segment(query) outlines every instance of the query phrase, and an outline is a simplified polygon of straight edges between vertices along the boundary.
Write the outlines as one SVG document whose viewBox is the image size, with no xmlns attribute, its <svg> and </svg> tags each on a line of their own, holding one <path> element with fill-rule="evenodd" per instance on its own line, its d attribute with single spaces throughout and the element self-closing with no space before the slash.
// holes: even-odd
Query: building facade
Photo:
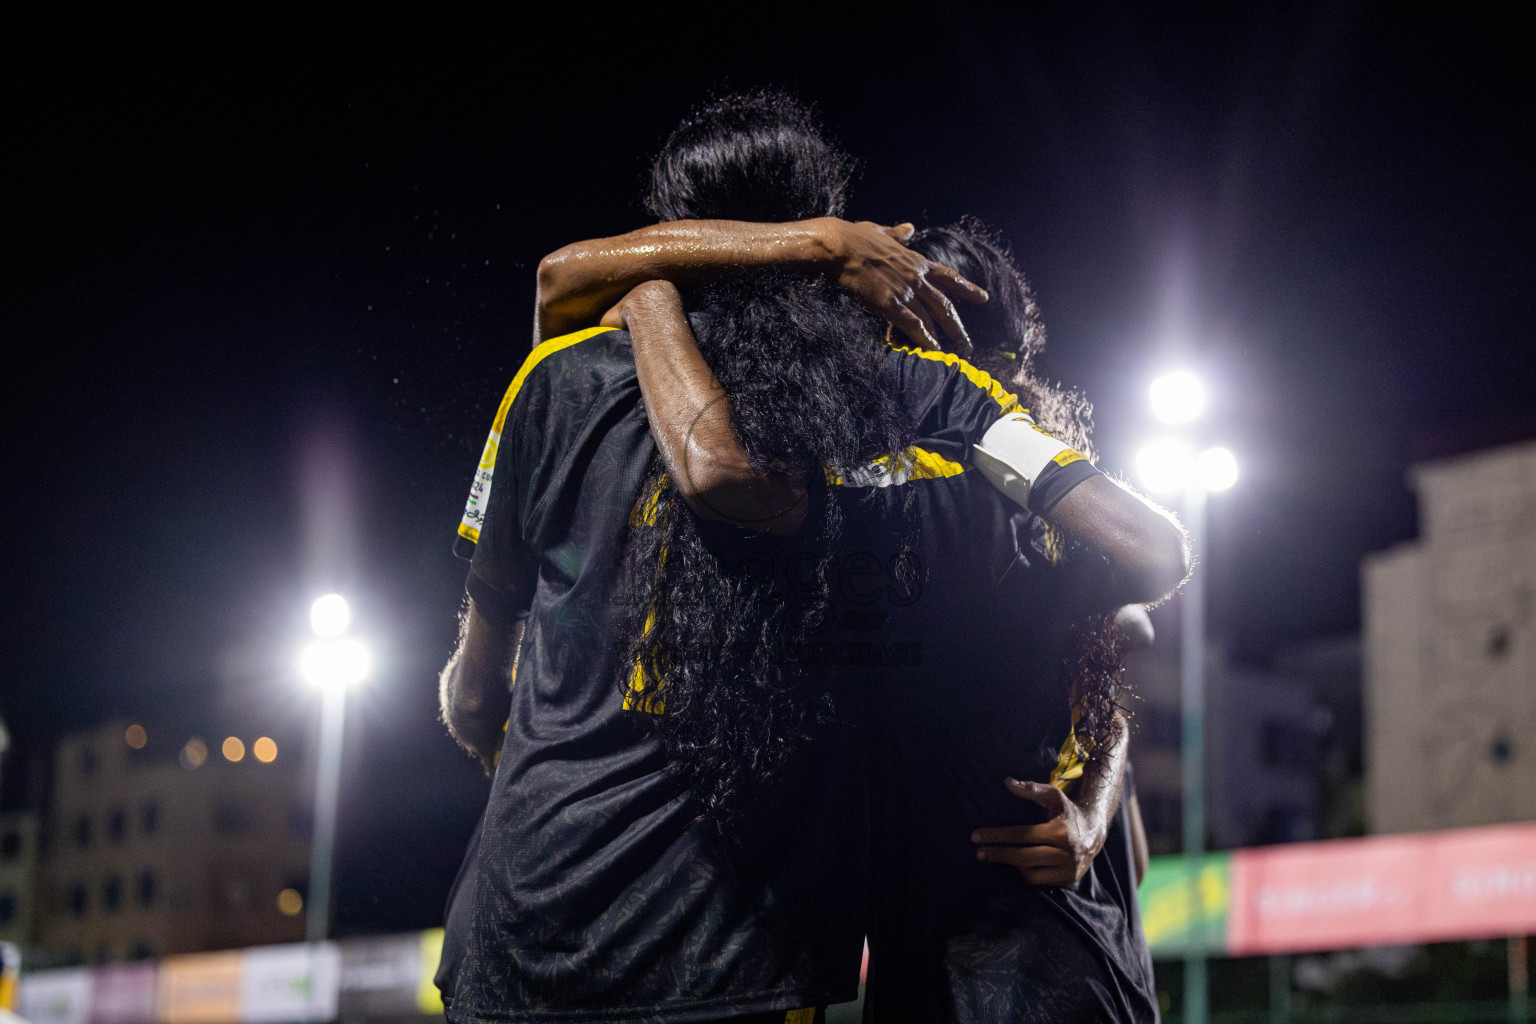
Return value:
<svg viewBox="0 0 1536 1024">
<path fill-rule="evenodd" d="M 1420 507 L 1420 540 L 1366 558 L 1362 570 L 1364 637 L 1367 806 L 1372 830 L 1384 832 L 1450 828 L 1536 818 L 1536 535 L 1536 441 L 1418 465 L 1409 473 Z"/>
<path fill-rule="evenodd" d="M 139 724 L 123 722 L 64 737 L 56 749 L 49 814 L 39 865 L 40 897 L 36 910 L 35 941 L 64 963 L 93 963 L 298 940 L 303 936 L 302 904 L 308 872 L 311 789 L 291 750 L 285 753 L 272 738 L 156 736 Z"/>
</svg>

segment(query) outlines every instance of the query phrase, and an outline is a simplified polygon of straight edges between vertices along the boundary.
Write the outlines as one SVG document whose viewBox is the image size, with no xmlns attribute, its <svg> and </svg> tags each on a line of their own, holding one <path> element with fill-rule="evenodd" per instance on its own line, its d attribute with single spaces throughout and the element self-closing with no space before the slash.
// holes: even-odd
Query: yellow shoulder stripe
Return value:
<svg viewBox="0 0 1536 1024">
<path fill-rule="evenodd" d="M 910 446 L 896 455 L 880 456 L 864 466 L 853 469 L 845 476 L 837 474 L 830 466 L 825 468 L 826 483 L 833 486 L 860 487 L 883 487 L 898 486 L 914 480 L 947 478 L 964 473 L 968 468 L 966 464 L 948 459 L 938 453 L 916 446 Z"/>
<path fill-rule="evenodd" d="M 512 404 L 528 376 L 541 361 L 556 352 L 617 328 L 599 326 L 579 331 L 552 339 L 536 346 L 524 362 L 505 393 L 495 417 L 481 457 L 466 505 L 465 512 L 457 531 L 459 535 L 477 543 L 489 498 L 494 469 L 505 421 Z"/>
<path fill-rule="evenodd" d="M 529 374 L 543 360 L 554 353 L 577 344 L 597 335 L 612 331 L 618 328 L 599 326 L 564 335 L 544 342 L 534 348 L 515 376 L 500 405 L 493 424 L 493 430 L 499 435 L 502 431 L 507 413 Z"/>
<path fill-rule="evenodd" d="M 952 353 L 927 350 L 891 345 L 895 350 L 914 355 L 920 358 L 933 360 L 956 367 L 965 378 L 987 393 L 992 399 L 998 403 L 1004 413 L 1024 411 L 1016 395 L 1008 391 L 994 378 L 989 374 Z"/>
</svg>

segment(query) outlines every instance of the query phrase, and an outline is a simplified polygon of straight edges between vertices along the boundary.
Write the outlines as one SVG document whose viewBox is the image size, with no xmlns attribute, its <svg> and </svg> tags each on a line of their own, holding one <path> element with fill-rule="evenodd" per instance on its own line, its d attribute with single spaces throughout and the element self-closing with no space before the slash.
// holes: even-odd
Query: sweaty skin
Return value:
<svg viewBox="0 0 1536 1024">
<path fill-rule="evenodd" d="M 987 293 L 952 270 L 901 245 L 914 233 L 911 223 L 889 227 L 828 217 L 783 224 L 709 220 L 665 222 L 615 237 L 573 243 L 543 258 L 538 268 L 535 343 L 591 325 L 639 283 L 659 278 L 685 285 L 722 274 L 727 268 L 748 269 L 774 267 L 824 272 L 923 349 L 939 349 L 941 337 L 963 354 L 971 351 L 971 343 L 952 302 L 985 303 Z"/>
<path fill-rule="evenodd" d="M 651 428 L 665 465 L 680 494 L 700 517 L 780 533 L 793 533 L 805 519 L 807 493 L 804 481 L 785 474 L 767 474 L 754 471 L 733 431 L 729 399 L 697 348 L 676 286 L 666 281 L 648 281 L 631 290 L 617 308 L 631 336 L 638 378 Z"/>
</svg>

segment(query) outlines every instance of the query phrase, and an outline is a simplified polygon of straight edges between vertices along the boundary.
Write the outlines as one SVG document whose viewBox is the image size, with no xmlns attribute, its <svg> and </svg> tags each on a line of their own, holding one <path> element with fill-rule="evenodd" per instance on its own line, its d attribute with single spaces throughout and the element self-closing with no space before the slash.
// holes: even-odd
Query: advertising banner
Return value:
<svg viewBox="0 0 1536 1024">
<path fill-rule="evenodd" d="M 169 957 L 162 962 L 157 985 L 158 1018 L 164 1024 L 239 1024 L 241 989 L 241 952 L 226 952 Z"/>
<path fill-rule="evenodd" d="M 93 988 L 89 1018 L 90 1024 L 152 1024 L 156 1019 L 157 966 L 152 962 L 144 963 L 109 965 L 93 970 Z"/>
<path fill-rule="evenodd" d="M 1192 897 L 1191 879 L 1183 857 L 1154 857 L 1139 891 L 1143 926 L 1154 956 L 1160 958 L 1180 956 L 1189 948 L 1196 924 L 1195 910 L 1197 906 L 1204 912 L 1199 924 L 1200 944 L 1212 956 L 1224 952 L 1230 898 L 1229 853 L 1211 853 L 1206 856 L 1193 890 L 1199 893 L 1198 905 Z"/>
<path fill-rule="evenodd" d="M 1508 936 L 1536 932 L 1536 825 L 1525 824 L 1237 850 L 1232 859 L 1233 902 L 1228 945 L 1233 956 Z"/>
<path fill-rule="evenodd" d="M 309 1024 L 336 1019 L 338 1010 L 339 952 L 332 943 L 314 943 L 249 948 L 242 953 L 240 988 L 240 1019 L 243 1024 Z"/>
<path fill-rule="evenodd" d="M 419 934 L 413 934 L 370 939 L 343 940 L 340 944 L 340 1014 L 344 1019 L 401 1018 L 416 1014 L 421 975 L 422 944 Z"/>
<path fill-rule="evenodd" d="M 18 1013 L 32 1024 L 87 1024 L 92 994 L 92 980 L 90 971 L 82 969 L 68 969 L 31 972 L 21 977 L 18 994 Z"/>
</svg>

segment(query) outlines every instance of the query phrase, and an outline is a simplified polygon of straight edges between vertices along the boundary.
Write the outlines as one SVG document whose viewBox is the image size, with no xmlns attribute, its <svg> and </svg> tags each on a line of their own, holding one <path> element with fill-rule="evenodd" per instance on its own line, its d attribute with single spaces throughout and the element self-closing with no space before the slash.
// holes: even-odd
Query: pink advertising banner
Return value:
<svg viewBox="0 0 1536 1024">
<path fill-rule="evenodd" d="M 1536 823 L 1430 833 L 1234 850 L 1231 861 L 1231 894 L 1227 938 L 1227 951 L 1235 956 L 1493 937 L 1536 933 Z"/>
</svg>

